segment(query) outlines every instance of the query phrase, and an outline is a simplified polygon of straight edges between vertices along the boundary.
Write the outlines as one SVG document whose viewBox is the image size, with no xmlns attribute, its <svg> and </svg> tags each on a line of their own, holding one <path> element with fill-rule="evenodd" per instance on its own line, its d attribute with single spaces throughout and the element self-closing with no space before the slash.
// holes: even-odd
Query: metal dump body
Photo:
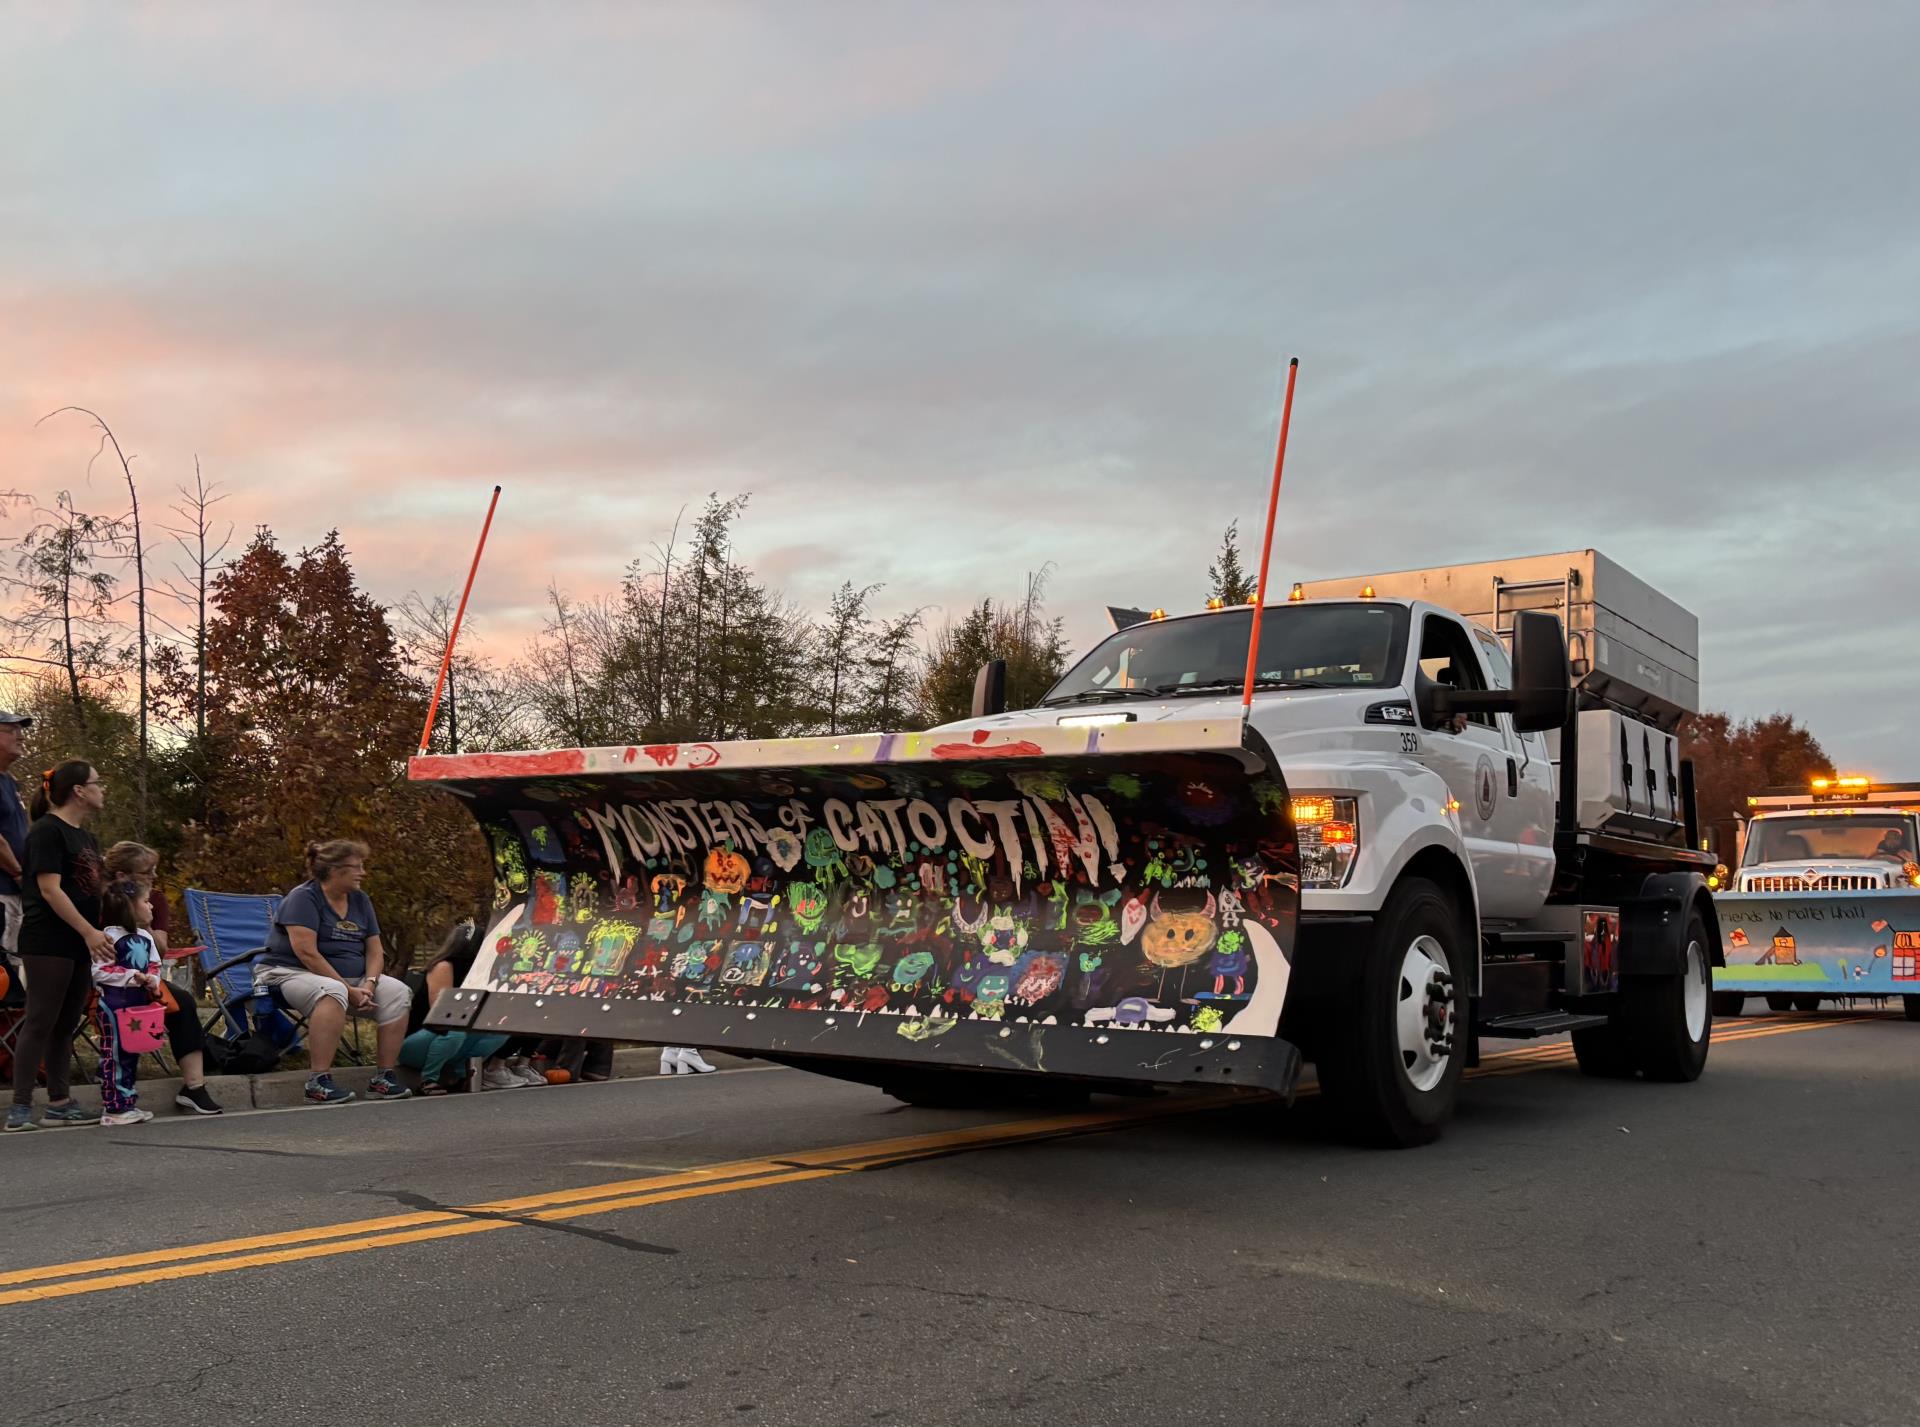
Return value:
<svg viewBox="0 0 1920 1427">
<path fill-rule="evenodd" d="M 1507 637 L 1515 611 L 1542 610 L 1558 615 L 1567 631 L 1575 686 L 1587 707 L 1615 707 L 1671 732 L 1684 715 L 1700 711 L 1697 617 L 1598 551 L 1587 550 L 1306 582 L 1300 588 L 1305 599 L 1359 598 L 1369 586 L 1376 598 L 1424 600 L 1446 607 Z"/>
<path fill-rule="evenodd" d="M 491 842 L 497 874 L 496 913 L 466 982 L 435 1003 L 429 1024 L 532 1034 L 596 1037 L 730 1049 L 862 1078 L 961 1070 L 1292 1091 L 1300 1055 L 1278 1035 L 1298 921 L 1299 867 L 1285 786 L 1266 746 L 1236 720 L 641 746 L 416 758 L 409 776 L 465 799 Z"/>
</svg>

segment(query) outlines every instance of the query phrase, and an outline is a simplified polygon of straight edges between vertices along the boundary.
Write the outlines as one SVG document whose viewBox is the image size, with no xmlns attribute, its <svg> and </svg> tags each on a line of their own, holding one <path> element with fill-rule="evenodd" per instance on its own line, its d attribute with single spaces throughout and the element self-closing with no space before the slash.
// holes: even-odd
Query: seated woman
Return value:
<svg viewBox="0 0 1920 1427">
<path fill-rule="evenodd" d="M 356 841 L 309 842 L 306 857 L 310 879 L 296 887 L 284 898 L 269 934 L 267 948 L 255 963 L 255 989 L 276 991 L 293 1010 L 307 1018 L 307 1037 L 312 1072 L 304 1088 L 307 1101 L 331 1105 L 354 1099 L 354 1094 L 332 1082 L 332 1063 L 349 1014 L 374 1017 L 377 1029 L 377 1072 L 368 1085 L 368 1094 L 377 1099 L 402 1100 L 412 1093 L 393 1076 L 406 1031 L 411 995 L 404 983 L 382 973 L 386 956 L 373 903 L 361 887 L 369 849 Z"/>
</svg>

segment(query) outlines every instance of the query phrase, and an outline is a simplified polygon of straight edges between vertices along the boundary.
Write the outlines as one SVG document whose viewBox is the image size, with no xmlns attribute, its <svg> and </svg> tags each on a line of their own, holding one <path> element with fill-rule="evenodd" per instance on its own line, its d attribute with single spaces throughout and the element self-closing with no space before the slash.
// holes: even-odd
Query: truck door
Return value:
<svg viewBox="0 0 1920 1427">
<path fill-rule="evenodd" d="M 1509 793 L 1508 761 L 1511 749 L 1495 715 L 1476 714 L 1429 732 L 1423 739 L 1427 759 L 1448 785 L 1472 861 L 1482 917 L 1519 919 L 1536 912 L 1540 901 L 1535 884 L 1521 860 L 1514 836 L 1514 796 Z M 1420 672 L 1431 681 L 1464 690 L 1485 690 L 1491 682 L 1466 626 L 1459 619 L 1431 609 L 1423 614 L 1419 646 Z"/>
<path fill-rule="evenodd" d="M 1528 903 L 1518 915 L 1527 915 L 1545 901 L 1550 891 L 1555 865 L 1553 842 L 1556 808 L 1553 771 L 1543 734 L 1518 735 L 1509 716 L 1502 714 L 1495 719 L 1508 749 L 1505 765 L 1497 769 L 1505 796 L 1499 802 L 1492 833 L 1503 852 L 1511 846 L 1514 860 L 1505 875 L 1526 883 Z M 1477 624 L 1471 631 L 1494 688 L 1509 689 L 1513 686 L 1511 662 L 1497 635 Z"/>
</svg>

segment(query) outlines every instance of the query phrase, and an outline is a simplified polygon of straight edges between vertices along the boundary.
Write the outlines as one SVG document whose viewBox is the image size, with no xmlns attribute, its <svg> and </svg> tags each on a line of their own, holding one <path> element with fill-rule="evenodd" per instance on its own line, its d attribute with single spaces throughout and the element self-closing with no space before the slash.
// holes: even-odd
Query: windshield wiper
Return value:
<svg viewBox="0 0 1920 1427">
<path fill-rule="evenodd" d="M 1127 687 L 1109 687 L 1088 689 L 1074 693 L 1048 698 L 1041 701 L 1040 706 L 1046 707 L 1113 698 L 1148 698 L 1160 696 L 1156 690 Z"/>
<path fill-rule="evenodd" d="M 1240 690 L 1245 686 L 1242 677 L 1202 681 L 1194 683 L 1158 686 L 1150 692 L 1162 697 L 1177 696 L 1193 693 L 1208 693 Z M 1281 690 L 1348 687 L 1319 681 L 1304 680 L 1256 679 L 1253 684 L 1256 689 Z"/>
</svg>

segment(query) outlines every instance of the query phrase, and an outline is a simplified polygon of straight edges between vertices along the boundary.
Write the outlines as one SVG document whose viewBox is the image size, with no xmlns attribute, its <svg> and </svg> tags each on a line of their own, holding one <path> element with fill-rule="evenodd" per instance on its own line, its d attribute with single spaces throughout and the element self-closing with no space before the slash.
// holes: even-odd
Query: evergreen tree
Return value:
<svg viewBox="0 0 1920 1427">
<path fill-rule="evenodd" d="M 1208 570 L 1209 589 L 1207 598 L 1221 600 L 1228 605 L 1249 604 L 1257 595 L 1257 576 L 1243 571 L 1237 540 L 1237 519 L 1226 526 L 1220 553 Z"/>
</svg>

